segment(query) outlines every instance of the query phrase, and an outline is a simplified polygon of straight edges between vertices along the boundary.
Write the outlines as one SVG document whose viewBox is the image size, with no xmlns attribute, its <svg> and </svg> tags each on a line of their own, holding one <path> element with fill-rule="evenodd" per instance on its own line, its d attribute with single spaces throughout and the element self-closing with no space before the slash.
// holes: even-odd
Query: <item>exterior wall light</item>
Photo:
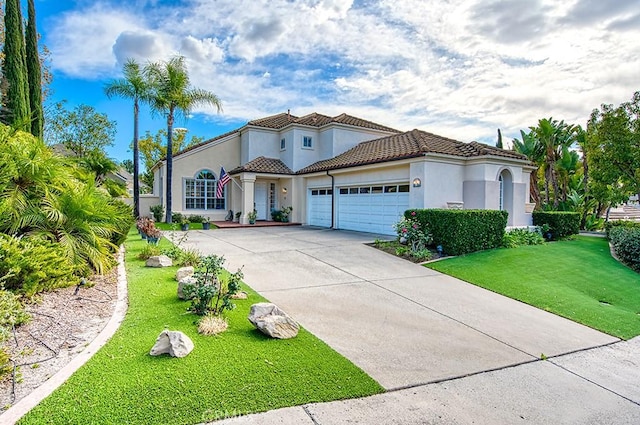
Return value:
<svg viewBox="0 0 640 425">
<path fill-rule="evenodd" d="M 413 181 L 413 186 L 414 188 L 421 187 L 421 179 L 419 178 L 415 178 Z"/>
<path fill-rule="evenodd" d="M 285 194 L 287 193 L 287 189 L 286 187 L 282 187 L 282 193 Z"/>
</svg>

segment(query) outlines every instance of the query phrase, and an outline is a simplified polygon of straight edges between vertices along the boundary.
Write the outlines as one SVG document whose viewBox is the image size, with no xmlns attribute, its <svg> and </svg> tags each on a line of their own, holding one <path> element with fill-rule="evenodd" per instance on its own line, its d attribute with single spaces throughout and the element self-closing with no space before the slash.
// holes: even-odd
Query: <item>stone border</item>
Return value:
<svg viewBox="0 0 640 425">
<path fill-rule="evenodd" d="M 128 306 L 127 283 L 124 255 L 125 251 L 124 246 L 120 247 L 118 258 L 117 301 L 112 317 L 103 329 L 93 341 L 79 354 L 66 365 L 32 392 L 23 398 L 6 411 L 0 417 L 0 425 L 12 425 L 60 386 L 76 371 L 90 359 L 101 347 L 105 345 L 114 334 L 120 326 L 126 314 Z"/>
</svg>

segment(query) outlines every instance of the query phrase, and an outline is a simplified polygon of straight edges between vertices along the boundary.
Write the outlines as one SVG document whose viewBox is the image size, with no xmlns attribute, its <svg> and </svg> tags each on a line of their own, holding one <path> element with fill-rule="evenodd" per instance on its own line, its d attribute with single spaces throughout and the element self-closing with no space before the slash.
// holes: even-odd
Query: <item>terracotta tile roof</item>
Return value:
<svg viewBox="0 0 640 425">
<path fill-rule="evenodd" d="M 286 174 L 291 175 L 295 173 L 279 159 L 271 158 L 267 158 L 263 156 L 260 156 L 245 164 L 230 171 L 229 174 L 237 174 L 243 172 L 250 172 L 272 174 Z"/>
<path fill-rule="evenodd" d="M 526 160 L 525 156 L 512 151 L 503 150 L 476 142 L 465 143 L 415 129 L 408 132 L 389 136 L 374 140 L 361 143 L 349 150 L 331 159 L 320 161 L 298 171 L 297 174 L 302 174 L 390 161 L 416 157 L 431 153 L 450 155 L 467 158 L 487 155 Z"/>
<path fill-rule="evenodd" d="M 284 127 L 298 119 L 298 118 L 288 113 L 282 113 L 274 115 L 254 120 L 248 122 L 248 125 L 275 129 L 279 129 Z"/>
<path fill-rule="evenodd" d="M 208 139 L 202 142 L 191 146 L 182 150 L 177 153 L 174 154 L 174 157 L 190 151 L 199 147 L 213 142 L 224 138 L 235 133 L 239 133 L 239 129 L 236 129 L 220 135 L 210 139 Z"/>
<path fill-rule="evenodd" d="M 251 121 L 247 124 L 255 126 L 274 129 L 280 129 L 290 124 L 297 124 L 315 127 L 322 127 L 332 123 L 336 123 L 376 130 L 395 133 L 399 133 L 398 130 L 369 121 L 356 117 L 345 114 L 344 113 L 335 117 L 332 117 L 315 112 L 301 117 L 297 117 L 288 113 L 283 113 Z"/>
</svg>

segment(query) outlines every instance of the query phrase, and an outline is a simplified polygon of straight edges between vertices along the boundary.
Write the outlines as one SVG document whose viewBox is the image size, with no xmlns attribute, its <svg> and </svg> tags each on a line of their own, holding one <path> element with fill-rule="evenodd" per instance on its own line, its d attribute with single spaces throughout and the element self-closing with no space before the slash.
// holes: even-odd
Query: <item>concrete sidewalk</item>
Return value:
<svg viewBox="0 0 640 425">
<path fill-rule="evenodd" d="M 389 255 L 363 244 L 372 241 L 376 236 L 360 233 L 295 227 L 224 230 L 209 232 L 190 232 L 188 243 L 206 253 L 224 254 L 231 269 L 244 266 L 245 280 L 249 285 L 288 312 L 305 327 L 364 370 L 391 392 L 369 398 L 286 409 L 257 416 L 258 423 L 280 423 L 275 418 L 289 418 L 299 424 L 301 414 L 320 423 L 428 423 L 466 423 L 474 419 L 479 423 L 513 423 L 516 413 L 535 423 L 588 423 L 597 412 L 606 412 L 609 419 L 598 423 L 628 423 L 624 418 L 638 414 L 637 398 L 627 399 L 576 375 L 565 365 L 537 361 L 542 355 L 550 357 L 615 343 L 617 339 L 570 321 Z M 622 379 L 622 383 L 602 385 L 625 388 L 630 381 Z M 248 417 L 232 423 L 255 423 Z M 382 409 L 386 417 L 376 416 L 377 409 Z M 631 352 L 639 347 L 631 345 Z"/>
</svg>

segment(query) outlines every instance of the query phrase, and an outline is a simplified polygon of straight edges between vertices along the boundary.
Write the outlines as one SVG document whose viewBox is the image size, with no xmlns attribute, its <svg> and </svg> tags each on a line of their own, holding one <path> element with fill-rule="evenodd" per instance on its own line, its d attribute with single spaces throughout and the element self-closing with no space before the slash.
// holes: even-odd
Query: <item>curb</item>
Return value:
<svg viewBox="0 0 640 425">
<path fill-rule="evenodd" d="M 126 272 L 124 262 L 124 245 L 119 249 L 118 264 L 117 301 L 112 317 L 95 339 L 79 354 L 66 365 L 32 392 L 19 401 L 0 416 L 0 425 L 10 425 L 14 424 L 28 412 L 59 387 L 76 371 L 90 359 L 101 347 L 105 345 L 114 334 L 120 326 L 126 314 L 128 306 L 127 285 Z"/>
</svg>

